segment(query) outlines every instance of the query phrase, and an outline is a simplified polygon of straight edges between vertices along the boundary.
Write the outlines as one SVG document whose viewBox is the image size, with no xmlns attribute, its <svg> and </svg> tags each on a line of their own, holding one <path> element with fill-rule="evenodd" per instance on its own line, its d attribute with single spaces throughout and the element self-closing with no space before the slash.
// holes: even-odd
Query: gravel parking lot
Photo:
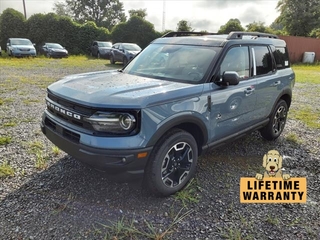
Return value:
<svg viewBox="0 0 320 240">
<path fill-rule="evenodd" d="M 151 196 L 142 188 L 139 180 L 121 183 L 116 182 L 104 173 L 90 169 L 54 147 L 43 135 L 39 126 L 41 115 L 45 107 L 44 102 L 47 85 L 68 74 L 112 68 L 107 60 L 91 60 L 83 59 L 81 63 L 70 64 L 72 59 L 15 59 L 0 67 L 0 164 L 7 163 L 13 171 L 12 176 L 2 177 L 0 172 L 0 239 L 163 239 L 320 239 L 320 158 L 320 129 L 310 128 L 290 116 L 283 134 L 276 142 L 267 142 L 256 132 L 227 145 L 213 150 L 200 158 L 196 177 L 182 193 L 166 198 L 158 198 Z M 307 177 L 307 204 L 241 204 L 239 200 L 239 185 L 241 177 L 254 177 L 261 169 L 263 155 L 270 149 L 277 149 L 284 157 L 285 172 L 295 177 Z M 297 109 L 302 104 L 317 107 L 320 101 L 319 86 L 297 83 L 294 90 L 294 97 L 291 110 Z"/>
</svg>

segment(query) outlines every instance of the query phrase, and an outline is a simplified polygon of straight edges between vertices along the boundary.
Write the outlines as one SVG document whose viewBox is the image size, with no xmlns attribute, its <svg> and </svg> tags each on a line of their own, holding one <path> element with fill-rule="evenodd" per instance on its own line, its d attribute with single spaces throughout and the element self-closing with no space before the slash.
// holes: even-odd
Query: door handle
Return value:
<svg viewBox="0 0 320 240">
<path fill-rule="evenodd" d="M 281 83 L 280 79 L 279 81 L 277 81 L 270 85 L 273 86 L 277 86 Z"/>
<path fill-rule="evenodd" d="M 244 92 L 246 96 L 247 96 L 251 95 L 254 91 L 255 89 L 253 87 L 249 87 L 245 89 Z"/>
</svg>

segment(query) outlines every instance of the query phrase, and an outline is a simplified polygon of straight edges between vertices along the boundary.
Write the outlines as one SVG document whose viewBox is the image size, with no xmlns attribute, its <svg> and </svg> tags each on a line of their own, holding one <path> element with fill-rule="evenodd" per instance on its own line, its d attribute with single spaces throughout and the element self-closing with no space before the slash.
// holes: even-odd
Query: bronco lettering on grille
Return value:
<svg viewBox="0 0 320 240">
<path fill-rule="evenodd" d="M 57 106 L 52 103 L 51 104 L 48 100 L 46 103 L 48 108 L 49 108 L 69 117 L 79 120 L 81 120 L 81 116 L 78 114 L 76 114 L 72 112 Z"/>
</svg>

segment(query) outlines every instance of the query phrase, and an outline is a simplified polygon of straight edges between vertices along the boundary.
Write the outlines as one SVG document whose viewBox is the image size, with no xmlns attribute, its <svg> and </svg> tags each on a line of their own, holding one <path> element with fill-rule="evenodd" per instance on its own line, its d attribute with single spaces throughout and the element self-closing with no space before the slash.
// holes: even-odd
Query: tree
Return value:
<svg viewBox="0 0 320 240">
<path fill-rule="evenodd" d="M 62 2 L 57 2 L 55 3 L 54 4 L 53 10 L 57 15 L 62 16 L 68 17 L 72 18 L 72 14 L 71 10 L 69 6 Z"/>
<path fill-rule="evenodd" d="M 110 29 L 114 26 L 120 22 L 126 21 L 126 17 L 124 11 L 123 4 L 118 0 L 80 0 L 82 1 L 76 0 L 67 0 L 65 5 L 59 1 L 58 4 L 55 4 L 55 9 L 69 14 L 69 10 L 71 15 L 74 20 L 80 23 L 84 23 L 88 21 L 94 21 L 98 27 L 105 27 Z"/>
<path fill-rule="evenodd" d="M 184 20 L 180 20 L 177 25 L 177 31 L 185 31 L 189 32 L 193 31 L 193 30 L 190 23 L 188 21 Z"/>
<path fill-rule="evenodd" d="M 269 27 L 265 26 L 263 22 L 255 22 L 255 21 L 252 23 L 248 23 L 250 24 L 246 25 L 247 30 L 245 31 L 251 32 L 255 32 L 268 33 L 272 33 L 276 32 Z"/>
<path fill-rule="evenodd" d="M 8 38 L 17 37 L 26 37 L 27 33 L 26 24 L 25 18 L 23 14 L 11 8 L 8 8 L 2 12 L 0 19 L 0 43 L 2 48 L 6 50 L 6 42 Z"/>
<path fill-rule="evenodd" d="M 134 16 L 137 16 L 143 18 L 141 19 L 145 19 L 146 15 L 147 17 L 147 13 L 146 10 L 148 9 L 136 9 L 138 10 L 131 9 L 133 10 L 129 10 L 129 12 L 130 18 Z"/>
<path fill-rule="evenodd" d="M 130 42 L 138 44 L 141 48 L 145 47 L 152 41 L 156 38 L 161 36 L 161 34 L 156 32 L 153 24 L 137 16 L 133 16 L 125 23 L 121 23 L 115 26 L 112 31 L 111 33 L 113 42 Z"/>
<path fill-rule="evenodd" d="M 230 19 L 226 24 L 221 26 L 218 32 L 218 33 L 223 34 L 228 34 L 233 31 L 244 31 L 244 29 L 241 25 L 241 24 L 240 20 L 236 19 Z"/>
<path fill-rule="evenodd" d="M 289 35 L 300 36 L 309 36 L 312 30 L 320 27 L 320 0 L 280 0 L 278 3 L 277 8 L 280 12 L 280 16 L 277 18 L 277 22 L 282 24 Z"/>
</svg>

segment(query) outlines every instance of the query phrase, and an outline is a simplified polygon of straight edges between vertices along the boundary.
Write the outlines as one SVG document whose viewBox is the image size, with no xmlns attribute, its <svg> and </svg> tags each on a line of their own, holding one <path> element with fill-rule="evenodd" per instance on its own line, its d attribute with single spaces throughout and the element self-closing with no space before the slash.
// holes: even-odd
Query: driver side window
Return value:
<svg viewBox="0 0 320 240">
<path fill-rule="evenodd" d="M 238 73 L 240 78 L 243 79 L 249 78 L 250 76 L 249 54 L 249 51 L 247 46 L 243 46 L 245 47 L 235 47 L 230 49 L 225 56 L 225 57 L 220 67 L 220 72 L 221 76 L 225 71 L 234 71 Z"/>
</svg>

